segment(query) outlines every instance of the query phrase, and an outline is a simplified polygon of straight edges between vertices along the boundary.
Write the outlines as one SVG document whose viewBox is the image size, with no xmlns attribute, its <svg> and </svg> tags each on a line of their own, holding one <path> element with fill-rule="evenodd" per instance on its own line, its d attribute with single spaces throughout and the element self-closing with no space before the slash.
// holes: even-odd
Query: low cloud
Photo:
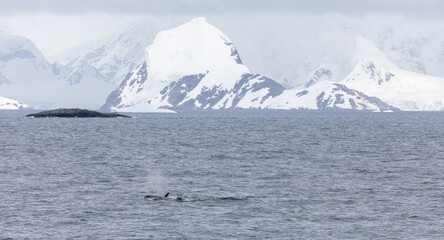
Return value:
<svg viewBox="0 0 444 240">
<path fill-rule="evenodd" d="M 271 1 L 251 0 L 174 0 L 153 1 L 129 0 L 125 1 L 109 0 L 96 0 L 58 1 L 46 0 L 34 1 L 16 0 L 10 1 L 0 0 L 0 33 L 26 36 L 32 40 L 47 58 L 75 46 L 98 40 L 100 42 L 122 32 L 141 21 L 146 21 L 161 29 L 168 29 L 184 23 L 194 17 L 205 16 L 209 22 L 219 28 L 235 43 L 245 64 L 254 72 L 262 73 L 278 80 L 289 78 L 296 78 L 297 70 L 309 61 L 315 64 L 324 56 L 328 56 L 337 62 L 347 59 L 348 50 L 356 35 L 362 35 L 378 44 L 385 39 L 391 39 L 395 42 L 408 44 L 422 37 L 428 39 L 433 34 L 433 40 L 441 43 L 444 38 L 444 26 L 441 14 L 436 18 L 430 19 L 436 12 L 442 12 L 444 1 L 426 0 L 316 0 L 308 1 L 284 0 Z M 297 83 L 304 83 L 299 78 Z"/>
<path fill-rule="evenodd" d="M 37 12 L 63 14 L 77 14 L 93 12 L 114 13 L 122 14 L 141 13 L 158 15 L 169 14 L 208 14 L 234 12 L 238 11 L 247 12 L 278 12 L 282 11 L 289 12 L 317 13 L 334 12 L 338 12 L 346 14 L 358 14 L 372 12 L 391 12 L 413 14 L 428 17 L 432 15 L 441 16 L 444 9 L 444 1 L 432 0 L 313 0 L 309 1 L 295 0 L 277 0 L 273 1 L 265 0 L 164 0 L 84 0 L 69 1 L 48 0 L 0 0 L 0 14 L 34 13 Z"/>
</svg>

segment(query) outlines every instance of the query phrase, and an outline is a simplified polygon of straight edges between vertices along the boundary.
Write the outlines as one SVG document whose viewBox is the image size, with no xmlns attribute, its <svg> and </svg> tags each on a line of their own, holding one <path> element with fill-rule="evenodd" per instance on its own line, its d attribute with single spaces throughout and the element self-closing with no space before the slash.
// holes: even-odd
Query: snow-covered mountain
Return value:
<svg viewBox="0 0 444 240">
<path fill-rule="evenodd" d="M 104 106 L 105 109 L 113 106 L 118 108 L 135 105 L 143 101 L 147 101 L 155 107 L 200 109 L 219 108 L 236 108 L 238 104 L 243 104 L 243 100 L 247 99 L 261 102 L 274 95 L 281 93 L 284 89 L 281 85 L 268 78 L 250 73 L 247 67 L 243 65 L 237 50 L 227 36 L 218 29 L 211 25 L 203 18 L 196 18 L 188 23 L 173 29 L 160 32 L 156 37 L 152 45 L 147 48 L 145 60 L 139 67 L 127 76 L 117 90 L 112 93 Z M 266 94 L 257 94 L 261 91 L 266 91 Z"/>
<path fill-rule="evenodd" d="M 345 109 L 387 111 L 397 109 L 373 97 L 370 97 L 361 92 L 350 89 L 344 85 L 321 80 L 330 78 L 333 73 L 328 69 L 335 65 L 330 62 L 318 66 L 317 72 L 313 72 L 306 89 L 286 90 L 282 85 L 271 79 L 259 74 L 251 73 L 242 62 L 237 50 L 227 36 L 218 29 L 211 25 L 203 18 L 197 18 L 188 23 L 173 29 L 161 32 L 155 37 L 153 44 L 146 49 L 146 55 L 144 61 L 134 70 L 128 74 L 117 89 L 111 93 L 103 107 L 104 110 L 124 108 L 146 102 L 156 107 L 179 109 L 286 109 Z"/>
<path fill-rule="evenodd" d="M 434 110 L 444 110 L 444 78 L 440 78 L 400 69 L 394 64 L 370 41 L 358 36 L 356 40 L 357 50 L 356 58 L 353 60 L 356 64 L 353 70 L 345 79 L 340 82 L 342 84 L 371 96 L 375 96 L 386 102 L 403 110 L 415 111 Z"/>
<path fill-rule="evenodd" d="M 23 37 L 15 36 L 0 36 L 0 72 L 1 78 L 0 95 L 10 98 L 18 100 L 37 107 L 48 105 L 53 101 L 56 94 L 52 89 L 57 88 L 59 89 L 64 87 L 63 82 L 58 80 L 55 76 L 51 65 L 34 45 L 31 41 Z"/>
<path fill-rule="evenodd" d="M 36 108 L 73 107 L 79 107 L 98 108 L 115 86 L 106 83 L 100 79 L 92 78 L 75 85 L 69 85 L 64 77 L 66 73 L 63 67 L 56 64 L 50 64 L 30 40 L 26 38 L 18 36 L 0 36 L 0 95 L 9 98 L 24 102 L 30 106 Z"/>
<path fill-rule="evenodd" d="M 287 90 L 273 100 L 268 107 L 270 109 L 306 109 L 329 110 L 362 110 L 383 112 L 388 111 L 399 111 L 399 109 L 388 104 L 375 97 L 368 96 L 362 92 L 350 88 L 345 85 L 329 81 L 322 81 L 305 88 Z"/>
<path fill-rule="evenodd" d="M 322 17 L 318 16 L 306 19 L 304 25 L 309 27 L 292 28 L 287 31 L 281 30 L 277 37 L 271 36 L 265 40 L 261 40 L 272 30 L 264 31 L 264 35 L 257 36 L 258 41 L 252 41 L 253 47 L 246 48 L 249 52 L 243 51 L 243 57 L 248 64 L 250 68 L 269 76 L 289 88 L 299 87 L 308 82 L 307 77 L 310 73 L 316 71 L 318 65 L 322 65 L 323 59 L 325 55 L 340 67 L 338 72 L 343 78 L 352 71 L 354 66 L 350 66 L 346 63 L 353 53 L 355 37 L 360 35 L 372 41 L 383 54 L 399 68 L 410 71 L 438 77 L 444 77 L 444 25 L 438 21 L 422 22 L 407 20 L 395 22 L 363 17 L 359 19 L 330 15 L 330 17 Z M 289 39 L 286 44 L 280 44 L 280 38 Z M 255 48 L 257 48 L 257 58 L 251 59 Z M 288 45 L 288 41 L 294 41 L 294 46 Z M 341 81 L 333 75 L 332 81 Z M 258 44 L 267 40 L 267 45 Z M 293 65 L 289 67 L 289 62 L 293 62 Z"/>
<path fill-rule="evenodd" d="M 282 108 L 287 109 L 289 105 L 296 109 L 301 108 L 313 109 L 323 105 L 318 101 L 313 101 L 314 97 L 320 101 L 328 99 L 328 108 L 372 109 L 379 111 L 384 111 L 400 109 L 407 111 L 435 111 L 444 110 L 444 78 L 434 77 L 412 71 L 403 70 L 397 66 L 370 40 L 357 36 L 353 48 L 353 52 L 349 57 L 348 63 L 339 61 L 329 61 L 324 57 L 316 67 L 312 64 L 304 67 L 310 66 L 315 69 L 310 74 L 304 87 L 298 87 L 287 91 L 272 104 L 270 108 Z M 427 72 L 426 68 L 420 63 L 417 53 L 419 49 L 413 48 L 408 52 L 393 48 L 389 52 L 407 56 L 398 58 L 398 62 L 411 69 L 421 72 Z M 367 99 L 368 103 L 352 104 L 356 99 L 351 92 L 361 99 Z M 349 96 L 336 92 L 343 90 L 348 92 Z M 337 95 L 344 99 L 334 100 Z M 298 99 L 292 99 L 293 95 L 298 95 Z M 423 44 L 420 40 L 417 44 Z M 352 107 L 354 104 L 358 108 Z M 376 96 L 378 100 L 374 101 Z"/>
<path fill-rule="evenodd" d="M 343 78 L 344 66 L 340 66 L 340 64 L 335 62 L 326 56 L 324 56 L 314 68 L 307 76 L 305 82 L 306 82 L 304 86 L 307 88 L 315 84 L 316 83 L 324 81 L 337 81 Z"/>
<path fill-rule="evenodd" d="M 25 104 L 18 101 L 2 97 L 0 97 L 0 110 L 16 110 L 29 108 L 29 106 Z"/>
<path fill-rule="evenodd" d="M 431 32 L 425 29 L 410 29 L 407 31 L 396 29 L 390 27 L 380 32 L 375 39 L 372 40 L 385 56 L 398 66 L 399 68 L 415 72 L 438 77 L 444 77 L 444 70 L 442 66 L 444 62 L 444 31 L 438 26 L 434 27 L 430 27 L 434 30 Z"/>
<path fill-rule="evenodd" d="M 19 79 L 22 81 L 26 81 L 29 79 L 28 72 L 35 73 L 43 71 L 47 71 L 52 72 L 52 66 L 44 57 L 31 41 L 23 37 L 15 36 L 10 36 L 0 35 L 0 66 L 1 72 L 0 83 L 11 83 L 12 79 Z M 22 77 L 27 75 L 27 78 Z"/>
<path fill-rule="evenodd" d="M 145 22 L 141 22 L 127 31 L 108 41 L 97 42 L 77 47 L 52 57 L 50 59 L 65 67 L 69 73 L 68 78 L 71 84 L 79 83 L 85 78 L 99 78 L 118 86 L 124 77 L 139 64 L 145 55 L 145 47 L 152 43 L 155 34 L 161 30 L 151 23 Z"/>
<path fill-rule="evenodd" d="M 154 36 L 157 28 L 147 23 L 140 24 L 110 41 L 74 50 L 58 57 L 58 62 L 49 63 L 34 45 L 26 38 L 14 36 L 0 36 L 0 95 L 24 102 L 34 108 L 77 107 L 97 108 L 105 102 L 102 108 L 107 110 L 132 109 L 137 106 L 178 109 L 339 109 L 383 111 L 408 110 L 444 110 L 444 99 L 440 96 L 444 89 L 443 79 L 401 69 L 391 60 L 396 57 L 410 69 L 421 72 L 429 72 L 430 65 L 421 63 L 426 47 L 438 45 L 428 40 L 407 41 L 396 48 L 395 40 L 381 37 L 382 50 L 369 40 L 358 37 L 355 45 L 351 44 L 347 54 L 336 56 L 321 54 L 321 58 L 315 57 L 299 67 L 295 66 L 295 77 L 300 80 L 304 78 L 305 84 L 296 86 L 291 80 L 282 84 L 266 76 L 253 73 L 244 65 L 236 48 L 229 38 L 203 18 L 197 18 L 181 26 L 161 32 Z M 386 57 L 388 51 L 391 58 Z"/>
</svg>

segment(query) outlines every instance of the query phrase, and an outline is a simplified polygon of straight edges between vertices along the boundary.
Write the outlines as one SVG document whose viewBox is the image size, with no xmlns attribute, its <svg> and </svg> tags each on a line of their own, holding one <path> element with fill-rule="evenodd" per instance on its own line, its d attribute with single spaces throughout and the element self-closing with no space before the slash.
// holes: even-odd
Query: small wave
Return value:
<svg viewBox="0 0 444 240">
<path fill-rule="evenodd" d="M 247 200 L 250 198 L 254 198 L 250 196 L 244 197 L 215 197 L 192 199 L 185 198 L 178 196 L 171 196 L 171 195 L 165 199 L 163 200 L 174 200 L 178 202 L 219 202 L 238 201 L 242 201 Z M 146 198 L 145 200 L 159 201 L 157 199 Z"/>
<path fill-rule="evenodd" d="M 227 201 L 238 201 L 247 200 L 247 198 L 243 198 L 229 197 L 221 197 L 223 198 L 219 198 L 216 200 Z"/>
<path fill-rule="evenodd" d="M 216 197 L 212 198 L 196 199 L 188 199 L 180 197 L 176 197 L 175 200 L 179 202 L 216 202 L 235 201 L 243 201 L 248 199 L 251 197 L 244 197 L 240 198 L 234 197 Z"/>
</svg>

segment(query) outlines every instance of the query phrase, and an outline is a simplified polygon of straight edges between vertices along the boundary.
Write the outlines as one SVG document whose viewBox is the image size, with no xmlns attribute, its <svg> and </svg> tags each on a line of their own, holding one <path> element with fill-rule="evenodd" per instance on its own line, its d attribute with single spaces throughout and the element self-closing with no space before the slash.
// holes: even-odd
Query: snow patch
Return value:
<svg viewBox="0 0 444 240">
<path fill-rule="evenodd" d="M 130 113 L 176 113 L 176 112 L 171 110 L 165 109 L 160 109 L 153 106 L 148 103 L 144 102 L 128 107 L 117 108 L 115 107 L 111 107 L 111 111 L 115 112 Z"/>
<path fill-rule="evenodd" d="M 15 100 L 9 99 L 4 97 L 0 97 L 0 110 L 17 110 L 22 109 L 29 108 L 29 106 L 25 104 Z"/>
</svg>

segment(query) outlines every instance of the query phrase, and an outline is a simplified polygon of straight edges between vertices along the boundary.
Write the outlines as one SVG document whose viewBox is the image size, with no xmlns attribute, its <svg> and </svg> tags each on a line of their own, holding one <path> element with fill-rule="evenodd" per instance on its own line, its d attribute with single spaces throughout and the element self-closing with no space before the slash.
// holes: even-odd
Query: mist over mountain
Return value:
<svg viewBox="0 0 444 240">
<path fill-rule="evenodd" d="M 18 100 L 39 108 L 60 105 L 81 105 L 95 108 L 128 107 L 143 101 L 148 101 L 158 107 L 177 108 L 268 108 L 291 109 L 318 109 L 329 108 L 384 111 L 396 108 L 404 110 L 442 110 L 442 100 L 439 93 L 444 72 L 440 66 L 444 60 L 444 30 L 431 31 L 435 25 L 419 29 L 403 27 L 399 24 L 372 26 L 365 26 L 369 21 L 379 21 L 369 16 L 358 22 L 339 14 L 329 14 L 321 16 L 285 16 L 281 18 L 292 22 L 292 26 L 266 24 L 267 17 L 258 21 L 245 18 L 237 22 L 242 27 L 263 26 L 261 31 L 249 30 L 249 35 L 241 37 L 227 25 L 232 41 L 219 28 L 220 34 L 216 34 L 225 48 L 235 56 L 234 62 L 221 64 L 226 57 L 216 53 L 224 47 L 214 47 L 204 51 L 206 44 L 213 43 L 205 34 L 199 38 L 195 36 L 196 27 L 186 31 L 172 43 L 163 36 L 164 47 L 158 47 L 161 41 L 155 42 L 156 36 L 160 39 L 166 24 L 144 21 L 110 39 L 76 47 L 51 57 L 51 63 L 31 44 L 26 45 L 35 56 L 32 61 L 27 60 L 17 64 L 9 59 L 0 66 L 1 96 Z M 176 46 L 194 41 L 201 44 L 186 53 Z M 395 96 L 387 93 L 402 87 L 418 89 L 414 91 L 403 91 Z M 265 82 L 268 90 L 254 97 L 260 91 L 254 81 Z M 373 49 L 374 56 L 360 57 L 365 48 Z M 386 73 L 398 81 L 382 81 Z M 238 98 L 248 99 L 246 92 L 253 94 L 247 104 Z M 385 64 L 379 64 L 380 59 L 384 62 L 391 62 L 391 66 L 388 71 Z M 358 39 L 367 39 L 360 42 L 369 42 L 365 47 L 360 46 Z M 10 56 L 8 48 L 3 46 L 3 55 Z M 365 87 L 372 82 L 378 83 L 373 89 Z M 25 66 L 32 70 L 18 71 L 19 66 Z M 362 98 L 368 98 L 365 103 L 357 104 Z M 236 89 L 241 79 L 243 87 Z M 377 97 L 378 101 L 368 101 L 372 97 Z M 214 23 L 222 21 L 214 16 Z M 15 58 L 20 59 L 20 53 L 15 53 Z M 30 75 L 34 76 L 32 81 L 28 80 Z M 306 90 L 314 94 L 303 94 Z M 244 38 L 250 39 L 247 45 Z M 183 59 L 178 62 L 170 59 Z M 228 74 L 232 77 L 221 77 Z M 434 78 L 425 75 L 439 76 Z M 4 40 L 2 45 L 7 46 Z"/>
<path fill-rule="evenodd" d="M 76 106 L 94 108 L 98 108 L 99 104 L 104 101 L 107 95 L 114 86 L 92 76 L 85 76 L 82 82 L 75 83 L 71 81 L 69 69 L 59 64 L 50 63 L 29 39 L 19 36 L 6 36 L 0 36 L 0 96 L 5 98 L 12 99 L 25 103 L 29 106 L 35 108 L 47 108 Z M 74 71 L 80 71 L 85 70 L 80 67 Z"/>
<path fill-rule="evenodd" d="M 52 57 L 53 61 L 57 62 L 71 70 L 71 78 L 74 83 L 82 81 L 82 78 L 89 76 L 102 79 L 115 85 L 118 85 L 126 75 L 138 65 L 145 54 L 145 47 L 152 43 L 154 37 L 161 29 L 148 22 L 141 22 L 109 41 L 97 43 L 93 46 L 89 45 L 70 50 Z M 88 71 L 83 71 L 79 72 L 78 69 L 84 68 L 84 66 L 92 70 Z"/>
<path fill-rule="evenodd" d="M 396 97 L 391 98 L 379 92 L 366 93 L 365 85 L 374 82 L 381 86 L 380 78 L 373 72 L 368 76 L 358 72 L 359 67 L 366 58 L 378 65 L 390 66 L 394 73 L 386 73 L 385 82 L 396 75 L 401 74 L 397 67 L 393 64 L 369 41 L 357 35 L 351 49 L 352 54 L 343 57 L 348 57 L 347 66 L 329 59 L 326 55 L 312 71 L 307 70 L 305 86 L 286 89 L 285 87 L 272 79 L 251 73 L 243 63 L 237 49 L 227 37 L 203 18 L 199 18 L 181 26 L 158 34 L 155 39 L 154 43 L 147 48 L 145 59 L 141 65 L 128 75 L 121 84 L 109 97 L 102 109 L 127 107 L 147 102 L 161 108 L 212 109 L 252 108 L 261 109 L 344 109 L 382 111 L 411 110 L 438 110 L 442 109 L 440 96 L 434 95 L 429 97 L 429 101 L 422 103 L 417 99 L 413 100 Z M 404 75 L 397 85 L 410 84 L 401 80 L 415 79 L 415 73 L 404 71 Z M 359 81 L 353 81 L 355 88 L 349 88 L 350 78 L 353 74 L 358 76 L 363 75 Z M 442 79 L 424 77 L 431 82 L 439 83 Z M 432 89 L 422 89 L 423 93 L 429 94 Z M 354 66 L 346 76 L 345 71 L 350 66 Z M 379 99 L 381 95 L 390 102 L 385 102 Z M 374 68 L 368 71 L 377 71 L 383 70 Z M 349 79 L 343 80 L 347 75 Z M 386 88 L 389 92 L 391 87 Z"/>
<path fill-rule="evenodd" d="M 205 18 L 233 40 L 242 56 L 243 62 L 254 72 L 259 72 L 272 78 L 285 86 L 290 88 L 303 85 L 309 80 L 307 76 L 315 70 L 325 59 L 339 66 L 332 78 L 336 82 L 345 77 L 353 69 L 354 65 L 348 61 L 354 55 L 354 44 L 356 36 L 362 36 L 374 42 L 379 49 L 392 61 L 398 66 L 404 69 L 444 78 L 444 71 L 439 67 L 444 60 L 444 30 L 442 22 L 430 20 L 424 21 L 417 21 L 402 16 L 380 15 L 364 15 L 359 17 L 334 13 L 320 15 L 300 14 L 263 14 L 258 17 L 253 17 L 249 15 L 230 15 L 229 22 L 225 16 L 210 15 Z M 133 35 L 136 42 L 142 36 L 148 36 L 139 43 L 150 44 L 153 38 L 159 31 L 178 26 L 189 20 L 190 18 L 169 16 L 165 24 L 157 18 L 150 18 L 144 23 L 152 26 L 144 27 L 132 27 L 138 33 Z M 100 47 L 108 48 L 112 41 L 102 43 Z M 124 32 L 117 32 L 115 40 Z M 143 53 L 138 53 L 134 58 L 139 58 Z M 74 58 L 65 55 L 65 60 Z M 96 65 L 101 63 L 97 61 Z"/>
</svg>

